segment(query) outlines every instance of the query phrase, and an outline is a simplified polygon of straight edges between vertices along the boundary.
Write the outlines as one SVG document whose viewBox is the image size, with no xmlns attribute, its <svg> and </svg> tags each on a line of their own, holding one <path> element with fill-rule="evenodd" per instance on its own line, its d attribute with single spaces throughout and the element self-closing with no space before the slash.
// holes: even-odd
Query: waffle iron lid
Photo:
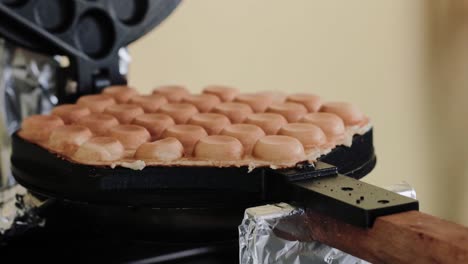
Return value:
<svg viewBox="0 0 468 264">
<path fill-rule="evenodd" d="M 72 68 L 72 72 L 80 90 L 77 95 L 98 92 L 101 87 L 96 87 L 100 77 L 106 80 L 102 86 L 113 84 L 126 83 L 125 77 L 119 73 L 119 50 L 147 33 L 167 18 L 182 0 L 66 0 L 0 0 L 0 35 L 17 45 L 49 55 L 64 55 L 70 58 Z"/>
<path fill-rule="evenodd" d="M 180 0 L 97 0 L 93 1 L 77 0 L 64 1 L 60 0 L 49 0 L 45 1 L 35 0 L 0 0 L 0 20 L 4 22 L 8 21 L 13 23 L 0 23 L 0 34 L 19 45 L 34 50 L 53 55 L 60 53 L 66 54 L 71 53 L 81 56 L 96 59 L 102 58 L 119 48 L 125 46 L 139 38 L 158 25 L 170 14 L 180 2 Z"/>
</svg>

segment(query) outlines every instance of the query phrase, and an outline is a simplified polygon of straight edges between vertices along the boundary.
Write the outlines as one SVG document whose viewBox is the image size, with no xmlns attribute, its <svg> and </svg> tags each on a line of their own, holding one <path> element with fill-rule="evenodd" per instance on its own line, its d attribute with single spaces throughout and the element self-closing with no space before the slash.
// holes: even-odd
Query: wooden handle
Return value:
<svg viewBox="0 0 468 264">
<path fill-rule="evenodd" d="M 314 212 L 308 212 L 306 219 L 309 232 L 309 239 L 321 242 L 373 263 L 468 263 L 468 228 L 416 211 L 410 211 L 377 218 L 372 229 L 360 228 Z"/>
</svg>

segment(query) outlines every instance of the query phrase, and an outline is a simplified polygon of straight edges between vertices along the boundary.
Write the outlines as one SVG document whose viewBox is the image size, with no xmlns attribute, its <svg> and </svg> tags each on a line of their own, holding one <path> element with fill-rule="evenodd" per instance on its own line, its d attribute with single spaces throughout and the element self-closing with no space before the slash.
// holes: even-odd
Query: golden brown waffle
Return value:
<svg viewBox="0 0 468 264">
<path fill-rule="evenodd" d="M 56 106 L 49 115 L 37 115 L 26 118 L 23 122 L 19 134 L 22 138 L 39 145 L 73 162 L 90 165 L 122 166 L 140 170 L 146 166 L 247 166 L 251 167 L 268 166 L 275 168 L 289 167 L 303 161 L 314 161 L 320 156 L 329 152 L 338 145 L 351 145 L 353 135 L 366 133 L 370 128 L 369 120 L 355 105 L 344 102 L 322 102 L 319 96 L 311 94 L 293 94 L 289 95 L 273 92 L 251 93 L 239 93 L 238 89 L 222 86 L 208 86 L 199 94 L 192 94 L 183 86 L 164 86 L 157 88 L 149 95 L 141 95 L 134 89 L 124 86 L 114 86 L 105 89 L 102 94 L 83 96 L 74 104 Z"/>
</svg>

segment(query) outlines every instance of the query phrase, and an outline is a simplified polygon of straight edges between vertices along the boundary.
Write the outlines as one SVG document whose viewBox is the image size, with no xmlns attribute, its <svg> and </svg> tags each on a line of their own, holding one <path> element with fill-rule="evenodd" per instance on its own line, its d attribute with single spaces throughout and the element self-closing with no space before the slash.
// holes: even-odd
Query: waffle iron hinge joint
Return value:
<svg viewBox="0 0 468 264">
<path fill-rule="evenodd" d="M 283 193 L 288 193 L 282 198 L 286 201 L 306 208 L 338 219 L 346 223 L 365 228 L 370 228 L 377 217 L 402 212 L 419 209 L 418 201 L 392 192 L 376 186 L 339 174 L 336 167 L 322 162 L 318 162 L 314 165 L 307 165 L 301 164 L 294 169 L 272 170 L 268 170 L 268 174 L 285 183 L 283 186 L 288 186 L 288 191 Z M 314 166 L 316 168 L 311 170 L 310 166 Z"/>
</svg>

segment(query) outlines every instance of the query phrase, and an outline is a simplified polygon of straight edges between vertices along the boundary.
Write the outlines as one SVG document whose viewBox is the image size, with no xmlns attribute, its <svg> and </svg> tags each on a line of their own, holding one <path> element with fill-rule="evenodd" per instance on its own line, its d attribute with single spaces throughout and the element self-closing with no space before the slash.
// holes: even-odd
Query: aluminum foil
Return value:
<svg viewBox="0 0 468 264">
<path fill-rule="evenodd" d="M 8 188 L 14 184 L 14 180 L 11 174 L 9 161 L 11 146 L 10 137 L 20 126 L 21 120 L 29 115 L 47 112 L 57 103 L 56 90 L 56 75 L 59 65 L 57 61 L 49 57 L 19 48 L 4 40 L 0 39 L 0 146 L 0 190 Z"/>
<path fill-rule="evenodd" d="M 45 222 L 44 218 L 40 216 L 39 210 L 43 207 L 44 203 L 28 193 L 26 189 L 19 185 L 15 185 L 0 192 L 0 244 L 7 242 L 9 238 L 14 238 L 22 234 L 28 230 L 40 226 L 44 226 Z"/>
<path fill-rule="evenodd" d="M 269 263 L 290 264 L 313 263 L 342 264 L 363 264 L 368 262 L 350 255 L 344 252 L 321 243 L 317 242 L 300 242 L 306 240 L 304 236 L 308 233 L 305 223 L 305 210 L 285 203 L 280 203 L 249 208 L 245 211 L 244 218 L 239 228 L 239 233 L 240 263 L 253 264 L 265 264 Z M 390 186 L 386 189 L 416 199 L 416 194 L 414 189 L 406 183 L 401 183 Z"/>
</svg>

